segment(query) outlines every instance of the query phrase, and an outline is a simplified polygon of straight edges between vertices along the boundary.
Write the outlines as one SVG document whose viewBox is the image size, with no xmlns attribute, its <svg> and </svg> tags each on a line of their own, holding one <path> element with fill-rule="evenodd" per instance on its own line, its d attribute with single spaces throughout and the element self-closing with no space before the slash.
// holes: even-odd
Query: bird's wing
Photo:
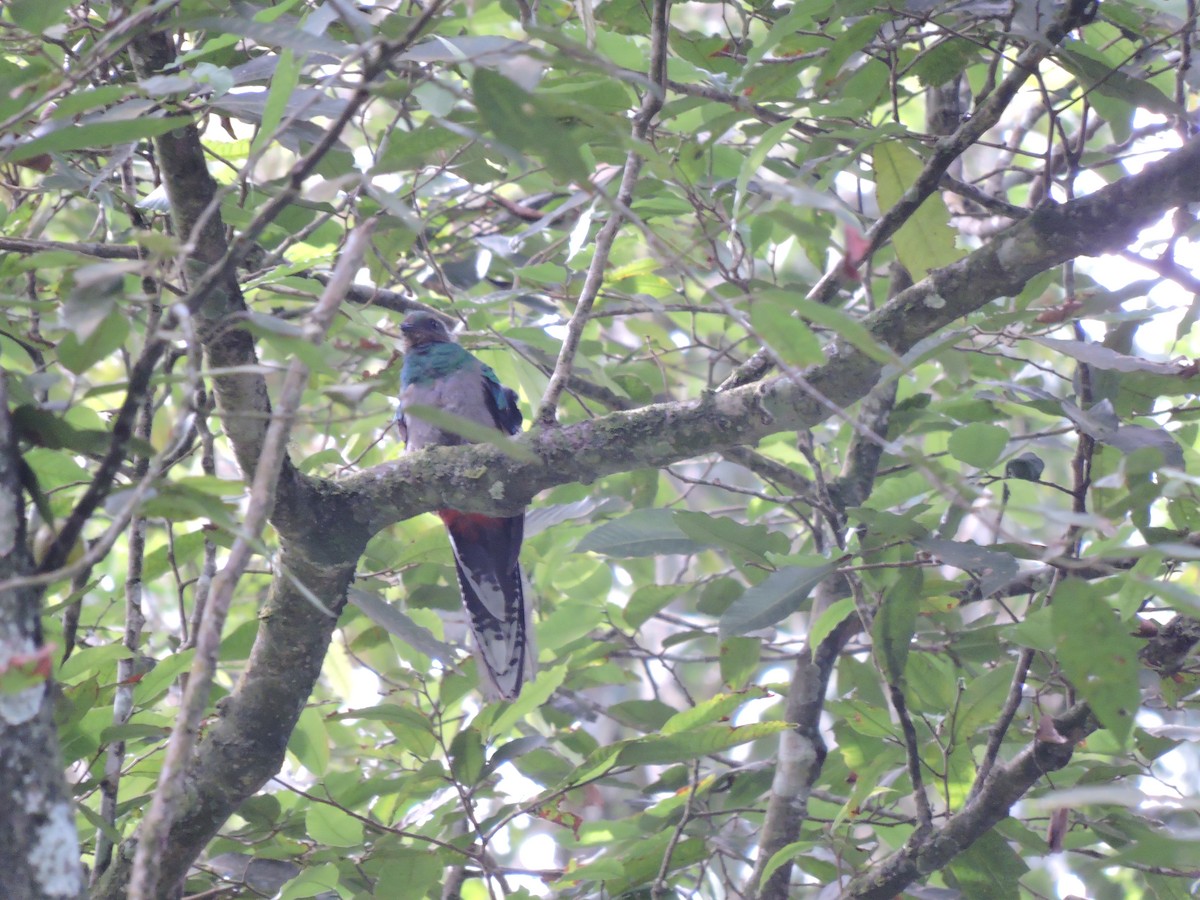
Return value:
<svg viewBox="0 0 1200 900">
<path fill-rule="evenodd" d="M 502 385 L 495 373 L 489 366 L 481 364 L 485 401 L 496 427 L 511 435 L 515 435 L 520 431 L 523 420 L 515 391 Z"/>
<path fill-rule="evenodd" d="M 403 409 L 403 404 L 398 404 L 395 414 L 395 421 L 401 440 L 407 444 L 408 440 L 408 428 Z"/>
</svg>

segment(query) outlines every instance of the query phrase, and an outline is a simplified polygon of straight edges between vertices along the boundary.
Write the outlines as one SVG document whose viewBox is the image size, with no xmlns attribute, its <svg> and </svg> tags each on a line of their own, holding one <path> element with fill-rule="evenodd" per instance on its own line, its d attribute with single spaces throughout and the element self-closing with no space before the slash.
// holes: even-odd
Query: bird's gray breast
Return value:
<svg viewBox="0 0 1200 900">
<path fill-rule="evenodd" d="M 477 423 L 495 427 L 493 416 L 486 404 L 482 373 L 473 367 L 434 381 L 411 384 L 401 389 L 400 398 L 402 408 L 406 410 L 413 405 L 430 406 Z M 444 431 L 406 411 L 405 417 L 408 433 L 406 449 L 412 451 L 435 445 L 453 445 L 467 442 L 464 438 Z"/>
</svg>

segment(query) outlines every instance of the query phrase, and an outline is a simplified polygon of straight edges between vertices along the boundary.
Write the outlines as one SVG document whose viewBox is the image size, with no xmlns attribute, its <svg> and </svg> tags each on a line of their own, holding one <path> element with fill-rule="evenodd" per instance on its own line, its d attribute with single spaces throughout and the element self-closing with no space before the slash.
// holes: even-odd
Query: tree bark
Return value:
<svg viewBox="0 0 1200 900">
<path fill-rule="evenodd" d="M 55 651 L 43 643 L 40 620 L 40 592 L 33 588 L 0 591 L 0 808 L 4 809 L 0 840 L 0 895 L 8 900 L 55 900 L 82 897 L 85 885 L 75 826 L 74 800 L 64 778 L 53 714 L 54 693 L 48 677 Z M 35 566 L 27 548 L 20 456 L 9 413 L 6 375 L 0 369 L 0 581 L 33 573 Z"/>
</svg>

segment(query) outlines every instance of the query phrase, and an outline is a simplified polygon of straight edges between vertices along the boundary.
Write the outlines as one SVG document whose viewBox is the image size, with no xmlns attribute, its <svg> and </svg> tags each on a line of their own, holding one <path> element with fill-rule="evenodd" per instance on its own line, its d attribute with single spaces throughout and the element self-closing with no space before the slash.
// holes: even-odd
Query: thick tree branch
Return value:
<svg viewBox="0 0 1200 900">
<path fill-rule="evenodd" d="M 276 567 L 292 577 L 276 577 L 259 617 L 262 623 L 247 666 L 233 693 L 218 706 L 219 716 L 206 727 L 204 736 L 188 768 L 186 790 L 179 803 L 174 826 L 159 860 L 162 884 L 182 877 L 234 810 L 280 770 L 290 736 L 321 669 L 335 622 L 308 600 L 307 591 L 322 599 L 340 614 L 354 570 L 354 562 L 335 565 L 313 562 L 308 550 L 283 539 Z M 93 900 L 126 900 L 137 838 L 124 842 L 117 857 L 92 895 Z"/>
<path fill-rule="evenodd" d="M 0 693 L 0 798 L 4 811 L 4 827 L 0 829 L 0 895 L 9 900 L 72 900 L 83 894 L 84 881 L 74 823 L 74 805 L 63 772 L 54 720 L 54 697 L 47 677 L 52 666 L 53 648 L 42 643 L 40 591 L 27 587 L 0 588 L 0 674 L 6 687 Z M 27 549 L 20 455 L 17 437 L 10 417 L 7 374 L 0 368 L 0 581 L 30 573 L 34 563 Z"/>
<path fill-rule="evenodd" d="M 658 404 L 558 428 L 526 434 L 518 440 L 535 452 L 538 462 L 520 462 L 489 446 L 435 448 L 365 471 L 337 485 L 352 521 L 360 522 L 373 533 L 395 522 L 450 502 L 480 512 L 510 512 L 527 503 L 538 491 L 559 484 L 590 481 L 612 473 L 663 465 L 733 446 L 751 444 L 770 434 L 811 427 L 829 417 L 831 411 L 799 382 L 785 375 L 693 400 Z M 1200 181 L 1193 176 L 1200 164 L 1200 138 L 1159 161 L 1088 196 L 1063 205 L 1047 204 L 962 260 L 934 272 L 863 320 L 875 340 L 901 356 L 952 322 L 979 309 L 997 297 L 1016 295 L 1030 278 L 1071 258 L 1119 250 L 1133 241 L 1140 230 L 1177 205 L 1200 200 Z M 866 395 L 881 377 L 896 378 L 902 373 L 897 366 L 882 366 L 842 341 L 829 350 L 827 362 L 804 373 L 806 382 L 826 398 L 844 409 Z"/>
<path fill-rule="evenodd" d="M 228 317 L 247 311 L 237 280 L 228 275 L 220 280 L 220 294 L 204 303 L 188 302 L 211 367 L 236 373 L 215 376 L 212 382 L 226 432 L 232 444 L 239 465 L 248 478 L 253 473 L 266 432 L 271 408 L 265 382 L 258 370 L 253 339 L 247 331 L 227 326 Z M 228 248 L 225 232 L 217 207 L 217 187 L 208 170 L 198 128 L 194 123 L 153 139 L 176 233 L 189 249 L 189 263 L 213 266 L 226 255 Z M 131 44 L 131 56 L 139 78 L 145 79 L 167 70 L 175 63 L 174 47 L 168 35 L 157 31 L 139 35 Z"/>
</svg>

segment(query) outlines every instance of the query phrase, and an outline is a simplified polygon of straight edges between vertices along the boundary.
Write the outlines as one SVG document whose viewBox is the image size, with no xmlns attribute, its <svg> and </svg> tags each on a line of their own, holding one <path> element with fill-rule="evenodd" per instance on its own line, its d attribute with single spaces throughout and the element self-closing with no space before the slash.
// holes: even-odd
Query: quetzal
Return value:
<svg viewBox="0 0 1200 900">
<path fill-rule="evenodd" d="M 524 531 L 524 513 L 504 518 L 444 508 L 437 511 L 448 531 L 455 560 L 459 585 L 474 637 L 477 659 L 486 694 L 494 698 L 514 699 L 531 674 L 534 661 L 531 624 L 524 596 L 523 579 L 518 558 Z M 405 408 L 423 404 L 512 435 L 520 431 L 522 419 L 515 392 L 501 384 L 493 370 L 453 341 L 442 321 L 430 313 L 418 312 L 408 315 L 400 327 L 404 352 L 397 423 L 407 450 L 467 443 L 467 439 L 422 420 L 417 414 L 405 416 Z"/>
</svg>

